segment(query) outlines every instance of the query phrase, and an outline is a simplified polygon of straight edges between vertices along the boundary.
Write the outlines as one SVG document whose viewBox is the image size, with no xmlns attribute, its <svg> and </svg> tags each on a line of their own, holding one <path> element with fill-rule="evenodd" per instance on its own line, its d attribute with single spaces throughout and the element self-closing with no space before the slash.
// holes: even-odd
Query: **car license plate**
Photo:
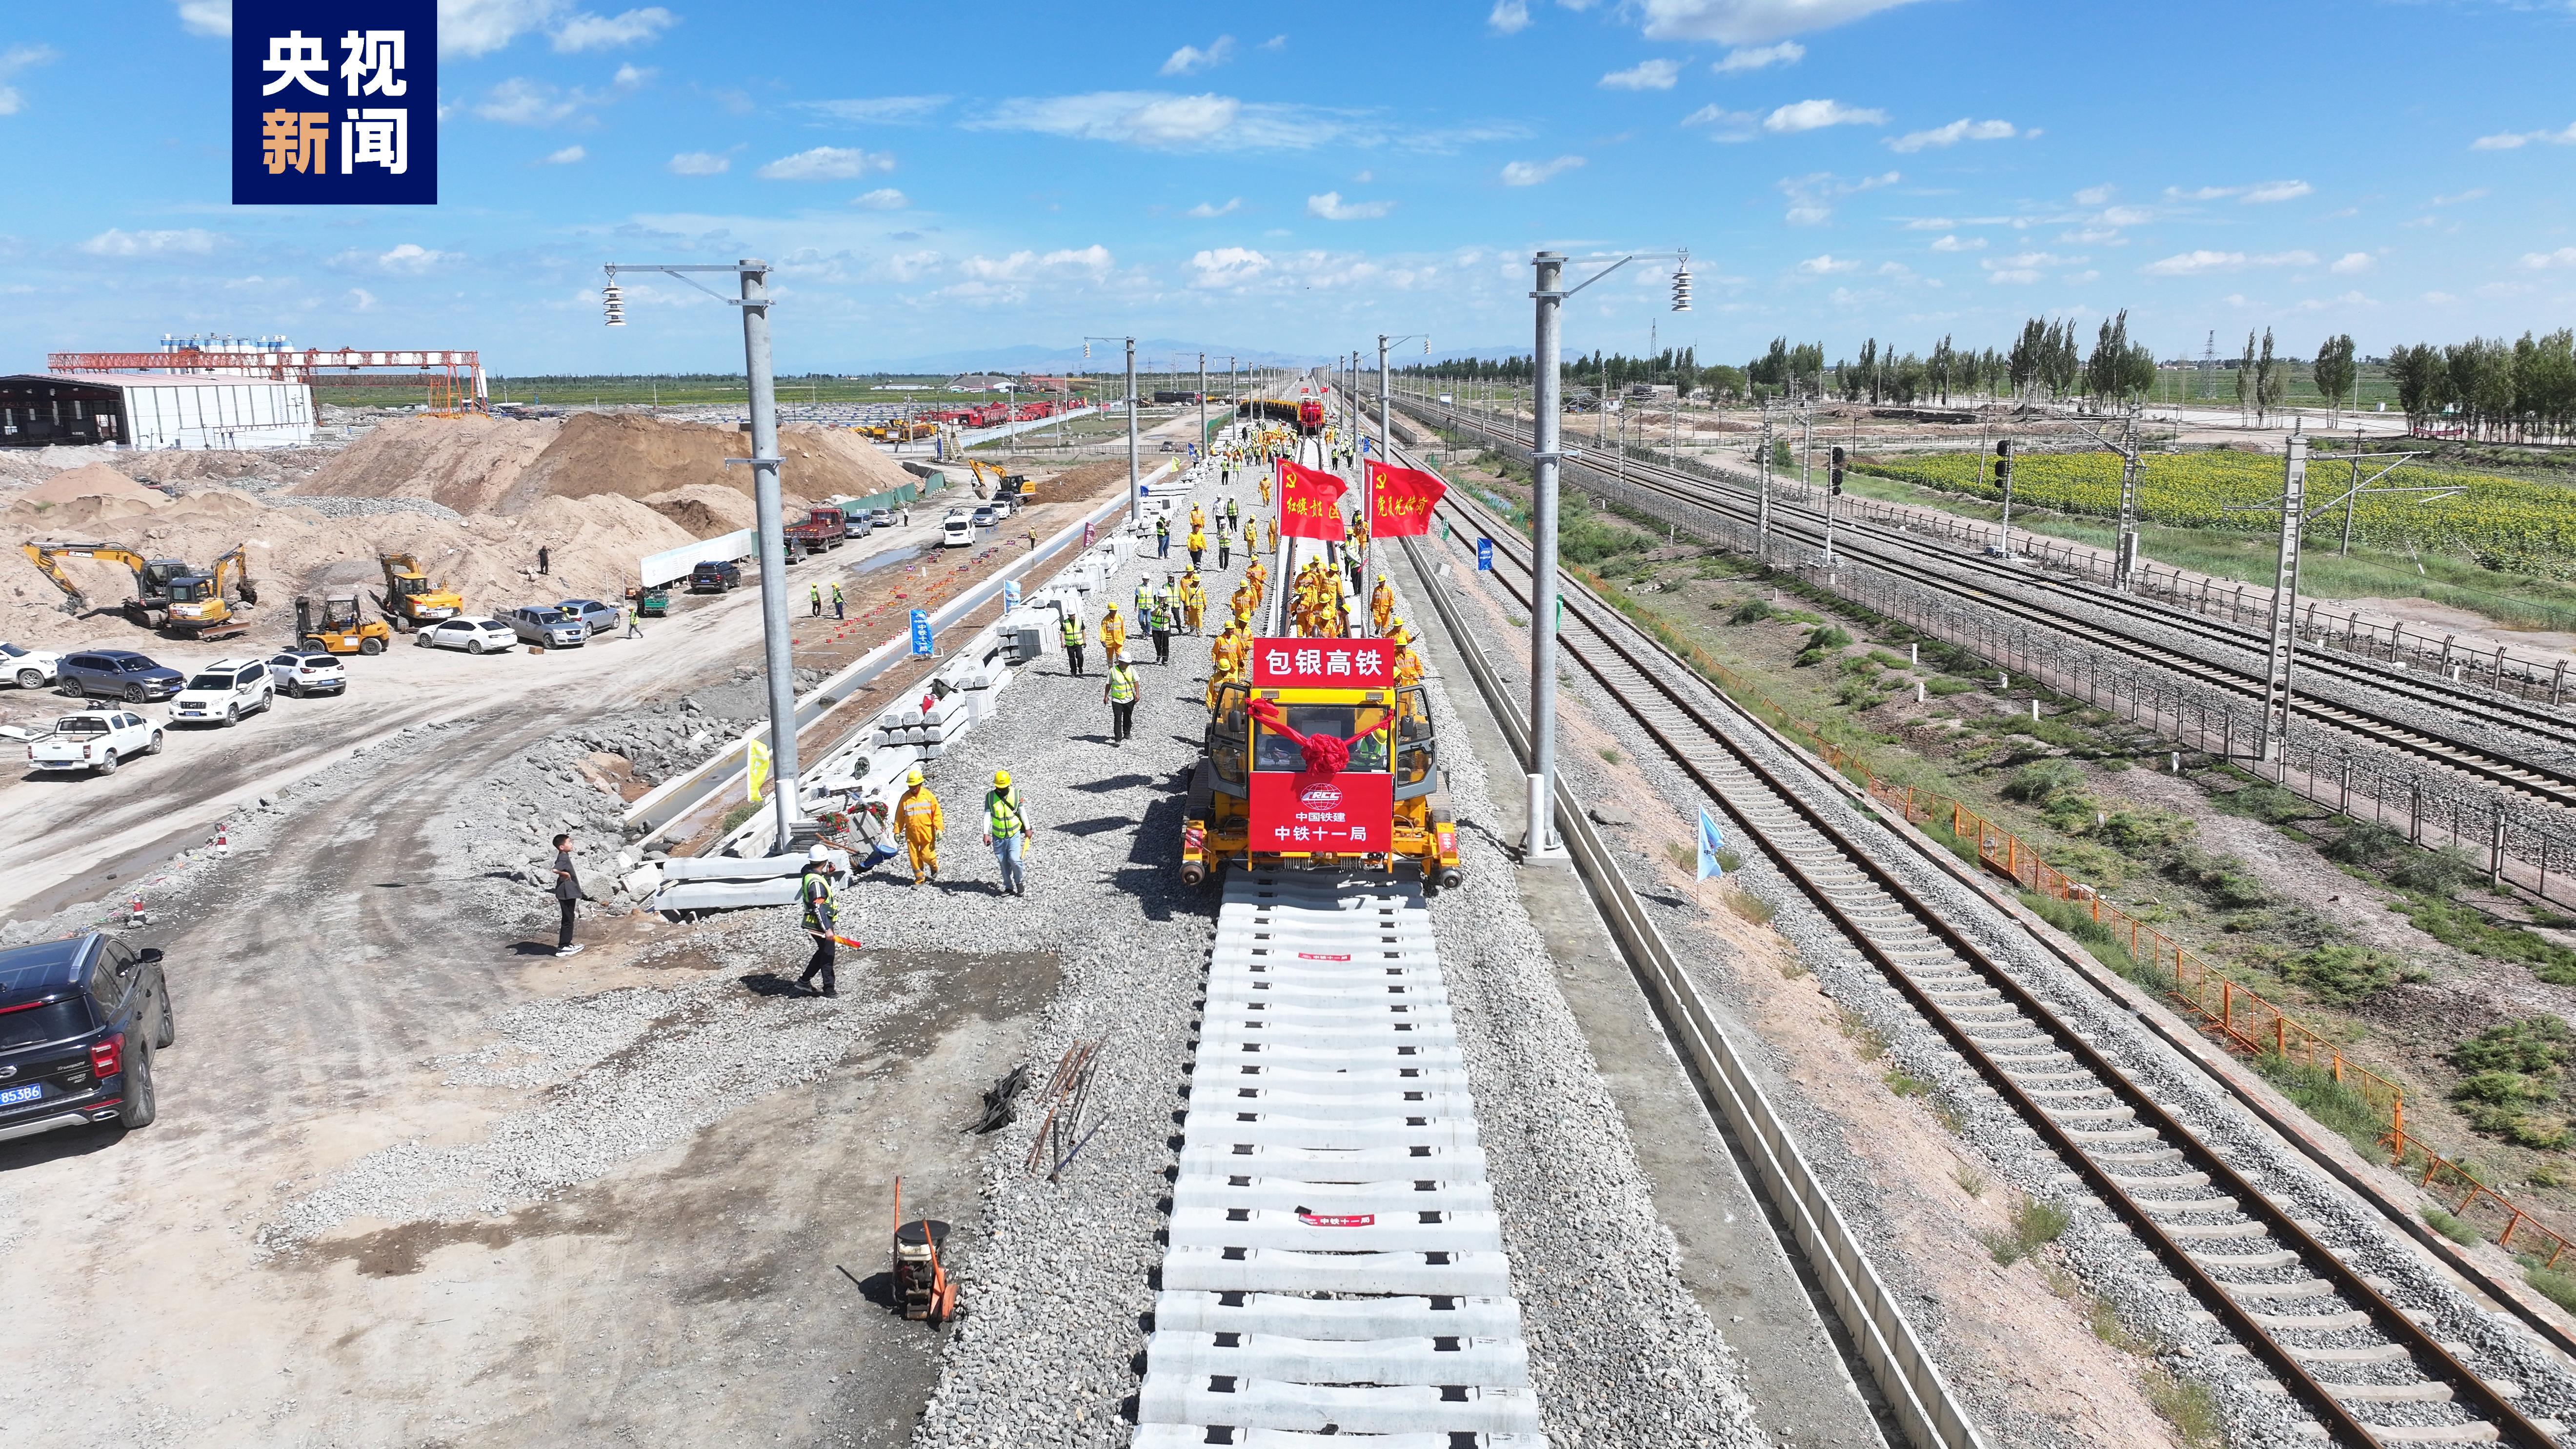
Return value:
<svg viewBox="0 0 2576 1449">
<path fill-rule="evenodd" d="M 42 1096 L 43 1088 L 41 1084 L 30 1084 L 23 1086 L 5 1089 L 0 1089 L 0 1107 L 4 1107 L 35 1100 Z"/>
</svg>

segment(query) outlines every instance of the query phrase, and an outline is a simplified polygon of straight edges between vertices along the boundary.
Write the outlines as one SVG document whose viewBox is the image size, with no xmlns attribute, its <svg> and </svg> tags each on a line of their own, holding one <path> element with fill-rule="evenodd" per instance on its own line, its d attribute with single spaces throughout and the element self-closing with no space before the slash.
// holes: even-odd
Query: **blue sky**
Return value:
<svg viewBox="0 0 2576 1449">
<path fill-rule="evenodd" d="M 478 347 L 497 372 L 713 370 L 740 366 L 731 310 L 671 284 L 637 281 L 625 330 L 598 325 L 599 263 L 765 257 L 781 265 L 780 366 L 836 369 L 1117 332 L 1322 356 L 1392 333 L 1428 332 L 1437 351 L 1527 345 L 1529 252 L 1689 247 L 1699 309 L 1670 316 L 1656 268 L 1587 291 L 1569 314 L 1568 350 L 1693 342 L 1706 360 L 1740 360 L 1783 331 L 1847 354 L 1870 334 L 1904 347 L 2004 344 L 2023 316 L 2131 311 L 2131 330 L 2169 356 L 2273 325 L 2294 354 L 2349 329 L 2365 349 L 2576 323 L 2575 4 L 2473 0 L 2042 5 L 1991 0 L 1527 0 L 1248 8 L 1149 4 L 980 12 L 975 7 L 442 0 L 441 204 L 435 208 L 232 208 L 225 146 L 230 0 L 125 0 L 98 6 L 16 7 L 0 45 L 1 257 L 9 314 L 5 370 L 39 366 L 46 349 L 150 346 L 165 330 L 286 334 L 302 345 Z"/>
</svg>

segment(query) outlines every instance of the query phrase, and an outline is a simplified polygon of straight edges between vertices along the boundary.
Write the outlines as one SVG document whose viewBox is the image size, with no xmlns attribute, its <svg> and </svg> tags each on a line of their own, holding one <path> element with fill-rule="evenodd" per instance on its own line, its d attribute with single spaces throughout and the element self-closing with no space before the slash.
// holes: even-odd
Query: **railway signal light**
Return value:
<svg viewBox="0 0 2576 1449">
<path fill-rule="evenodd" d="M 1829 496 L 1839 496 L 1843 490 L 1845 449 L 1838 445 L 1831 448 L 1829 460 Z"/>
<path fill-rule="evenodd" d="M 623 311 L 622 290 L 618 284 L 612 282 L 603 286 L 602 295 L 605 312 L 605 325 L 612 327 L 627 326 Z"/>
<path fill-rule="evenodd" d="M 2010 477 L 2013 453 L 2013 440 L 2006 439 L 1998 442 L 1996 446 L 1996 460 L 1993 466 L 1994 477 L 2001 483 Z"/>
</svg>

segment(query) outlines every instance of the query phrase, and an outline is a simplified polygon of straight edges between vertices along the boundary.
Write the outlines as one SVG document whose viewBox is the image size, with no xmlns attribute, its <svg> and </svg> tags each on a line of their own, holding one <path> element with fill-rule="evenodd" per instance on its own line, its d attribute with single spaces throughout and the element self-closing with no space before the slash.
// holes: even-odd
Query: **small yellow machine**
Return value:
<svg viewBox="0 0 2576 1449">
<path fill-rule="evenodd" d="M 299 596 L 295 602 L 297 617 L 297 636 L 302 647 L 337 654 L 355 653 L 372 656 L 383 653 L 393 632 L 383 619 L 363 617 L 356 594 L 326 596 L 317 611 L 309 597 Z"/>
<path fill-rule="evenodd" d="M 1260 638 L 1252 641 L 1249 680 L 1220 684 L 1182 822 L 1181 871 L 1184 883 L 1199 886 L 1230 866 L 1292 865 L 1344 870 L 1416 868 L 1427 890 L 1457 885 L 1463 876 L 1456 828 L 1438 763 L 1433 723 L 1420 686 L 1395 683 L 1396 646 L 1383 639 Z"/>
<path fill-rule="evenodd" d="M 385 580 L 385 592 L 375 599 L 381 611 L 396 629 L 406 632 L 461 614 L 464 601 L 459 593 L 437 588 L 421 570 L 416 558 L 409 554 L 384 554 L 379 557 Z"/>
<path fill-rule="evenodd" d="M 184 575 L 170 580 L 165 628 L 172 633 L 207 641 L 232 637 L 247 631 L 251 622 L 230 605 L 234 597 L 246 604 L 256 604 L 257 586 L 248 578 L 246 548 L 239 545 L 217 559 L 208 573 Z"/>
</svg>

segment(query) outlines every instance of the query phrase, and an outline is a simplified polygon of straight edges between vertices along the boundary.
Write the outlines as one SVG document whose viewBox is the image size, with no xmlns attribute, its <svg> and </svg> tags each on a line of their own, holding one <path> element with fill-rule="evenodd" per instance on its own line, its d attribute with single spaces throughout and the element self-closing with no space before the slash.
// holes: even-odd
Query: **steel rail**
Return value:
<svg viewBox="0 0 2576 1449">
<path fill-rule="evenodd" d="M 2022 600 L 1992 592 L 1956 576 L 1955 567 L 1980 568 L 1981 561 L 1940 553 L 1941 565 L 1931 566 L 1874 553 L 1855 556 L 1854 562 L 1942 592 L 1954 593 L 2009 617 L 2089 642 L 2113 645 L 2147 662 L 2233 695 L 2260 701 L 2264 689 L 2260 680 L 2227 664 L 2204 660 Z M 2360 710 L 2297 693 L 2292 700 L 2297 713 L 2315 723 L 2345 731 L 2549 805 L 2576 810 L 2576 776 L 2563 777 L 2531 765 L 2503 760 L 2473 743 L 2446 738 Z M 1748 524 L 1755 515 L 1729 491 L 1704 491 L 1634 472 L 1619 482 Z M 1774 508 L 1773 528 L 1800 542 L 1820 539 L 1821 528 L 1796 521 L 1786 510 Z M 1865 532 L 1882 543 L 1918 552 L 1925 551 L 1919 541 L 1886 538 L 1887 530 L 1867 525 L 1847 525 L 1837 530 L 1846 537 Z M 2138 613 L 2086 594 L 2080 601 L 2118 613 Z M 1655 470 L 1692 484 L 1707 483 L 1663 468 Z M 2167 627 L 2186 628 L 2179 620 L 2143 619 Z M 2354 680 L 2360 687 L 2381 688 L 2379 682 Z M 2444 700 L 2439 707 L 2459 709 L 2456 700 Z M 2301 656 L 2313 664 L 2318 655 Z"/>
<path fill-rule="evenodd" d="M 2015 1111 L 2230 1332 L 2273 1371 L 2293 1397 L 2347 1443 L 2402 1442 L 2359 1417 L 2330 1384 L 2315 1378 L 2291 1346 L 2273 1335 L 2182 1243 L 1980 1043 L 1967 1025 L 1879 941 L 1887 926 L 1871 922 L 1816 877 L 1817 868 L 1762 812 L 1785 812 L 1822 839 L 1828 854 L 1859 872 L 1919 929 L 1936 939 L 2041 1032 L 2054 1050 L 2079 1062 L 2108 1092 L 2234 1201 L 2232 1207 L 2297 1256 L 2300 1269 L 2326 1282 L 2425 1377 L 2441 1385 L 2507 1442 L 2542 1449 L 2555 1441 L 2411 1319 L 2113 1063 L 1973 939 L 1874 855 L 1855 833 L 1805 797 L 1776 769 L 1739 744 L 1663 673 L 1693 671 L 1650 640 L 1644 642 L 1656 665 L 1599 625 L 1607 606 L 1575 584 L 1567 614 L 1701 732 L 1704 742 L 1682 740 L 1658 721 L 1590 650 L 1570 637 L 1563 646 L 1711 799 L 1721 802 L 1758 837 L 1764 850 Z M 1722 785 L 1705 767 L 1711 744 L 1752 777 L 1768 800 L 1744 801 L 1744 787 Z M 1526 572 L 1525 556 L 1516 536 L 1488 528 L 1501 552 Z M 1453 500 L 1444 504 L 1472 526 L 1489 527 Z M 1528 596 L 1497 579 L 1526 608 Z M 1619 631 L 1639 634 L 1621 618 Z"/>
</svg>

